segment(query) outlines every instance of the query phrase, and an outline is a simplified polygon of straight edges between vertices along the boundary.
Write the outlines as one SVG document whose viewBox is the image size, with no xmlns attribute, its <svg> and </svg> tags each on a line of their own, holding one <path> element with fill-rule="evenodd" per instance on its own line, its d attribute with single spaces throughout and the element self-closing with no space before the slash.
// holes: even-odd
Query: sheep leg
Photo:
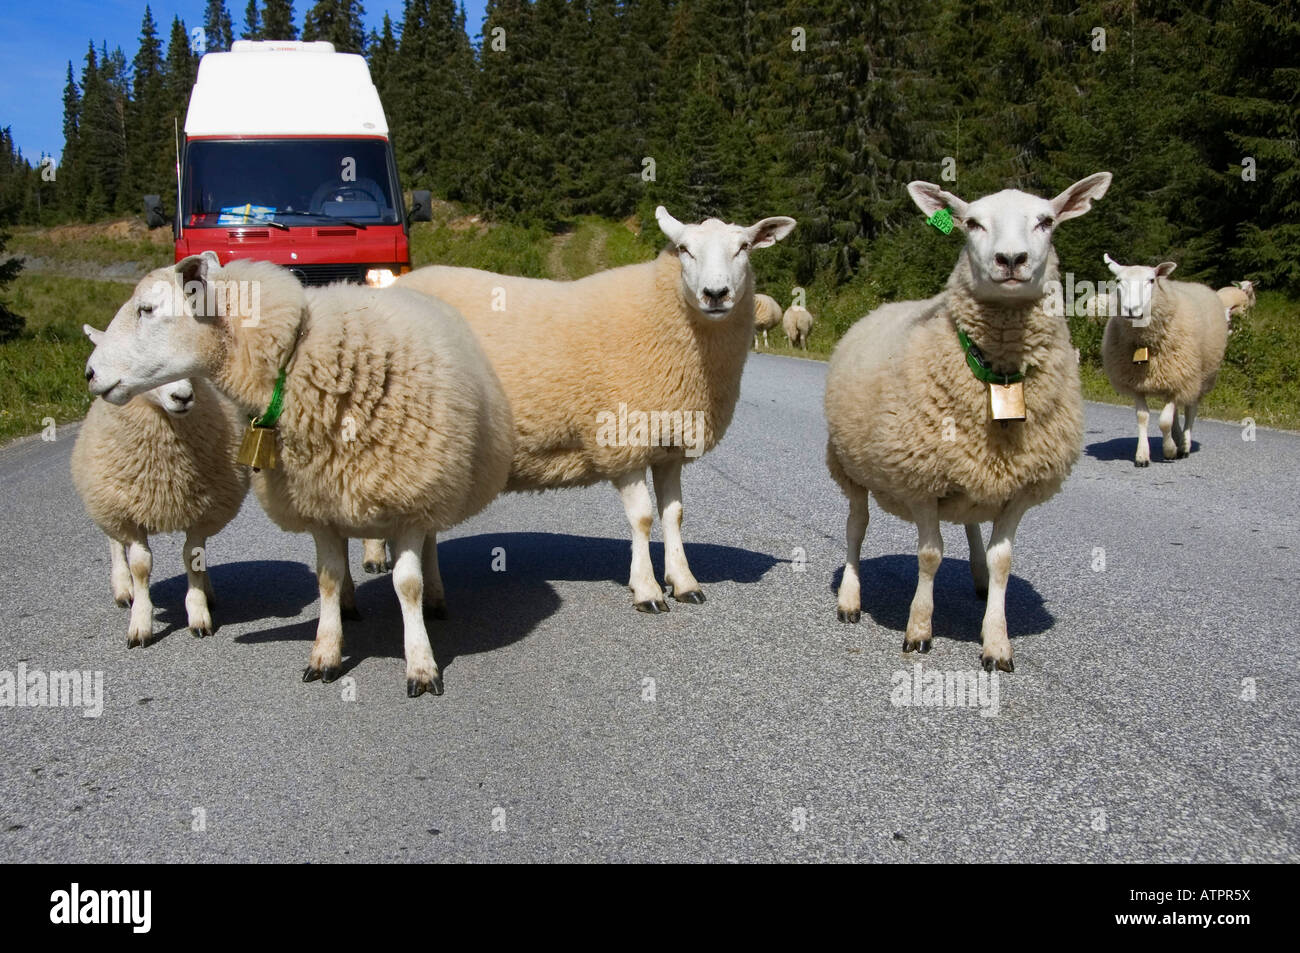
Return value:
<svg viewBox="0 0 1300 953">
<path fill-rule="evenodd" d="M 690 570 L 685 553 L 681 532 L 683 509 L 681 486 L 682 461 L 678 460 L 652 466 L 654 488 L 664 537 L 665 553 L 665 585 L 671 588 L 674 600 L 698 605 L 706 600 L 699 584 Z"/>
<path fill-rule="evenodd" d="M 846 540 L 847 546 L 845 567 L 837 598 L 837 617 L 840 622 L 857 624 L 860 620 L 861 596 L 859 569 L 861 550 L 869 522 L 869 492 L 856 485 L 845 491 L 849 498 L 850 508 L 846 524 Z"/>
<path fill-rule="evenodd" d="M 1136 454 L 1134 462 L 1135 467 L 1149 467 L 1149 445 L 1147 435 L 1149 416 L 1149 410 L 1145 396 L 1138 396 L 1135 400 L 1137 417 L 1138 435 Z"/>
<path fill-rule="evenodd" d="M 142 531 L 137 538 L 130 540 L 127 551 L 127 560 L 132 581 L 133 596 L 127 642 L 128 648 L 147 645 L 152 637 L 152 607 L 149 590 L 149 583 L 152 566 L 152 556 L 146 536 Z"/>
<path fill-rule="evenodd" d="M 315 526 L 312 531 L 316 546 L 316 559 L 320 605 L 317 633 L 307 668 L 303 674 L 303 681 L 322 680 L 330 683 L 341 674 L 342 643 L 341 595 L 345 577 L 348 573 L 346 539 L 333 530 Z"/>
<path fill-rule="evenodd" d="M 970 565 L 977 597 L 981 599 L 987 599 L 989 587 L 989 575 L 987 561 L 987 556 L 982 536 L 980 523 L 964 524 L 970 552 Z"/>
<path fill-rule="evenodd" d="M 1164 460 L 1174 460 L 1178 455 L 1176 443 L 1171 433 L 1176 426 L 1177 407 L 1173 399 L 1169 399 L 1163 406 L 1159 420 L 1159 424 L 1162 435 L 1162 451 Z"/>
<path fill-rule="evenodd" d="M 440 574 L 438 561 L 436 533 L 429 533 L 424 543 L 422 555 L 423 587 L 423 604 L 436 619 L 445 620 L 448 615 L 444 589 Z"/>
<path fill-rule="evenodd" d="M 918 534 L 918 583 L 910 609 L 903 647 L 905 653 L 917 650 L 924 653 L 930 651 L 932 634 L 933 592 L 934 578 L 942 562 L 943 546 L 937 500 L 933 499 L 923 504 L 912 506 L 912 512 Z"/>
<path fill-rule="evenodd" d="M 987 553 L 987 567 L 990 578 L 989 594 L 981 632 L 982 646 L 981 661 L 986 672 L 998 669 L 1007 672 L 1014 672 L 1013 655 L 1007 632 L 1005 613 L 1005 596 L 1010 574 L 1015 533 L 1027 507 L 1024 503 L 1013 500 L 995 520 Z"/>
<path fill-rule="evenodd" d="M 1192 448 L 1192 429 L 1198 408 L 1198 402 L 1192 402 L 1185 406 L 1185 423 L 1183 428 L 1180 457 L 1184 457 L 1189 456 Z"/>
<path fill-rule="evenodd" d="M 364 539 L 363 544 L 363 568 L 367 573 L 376 574 L 391 571 L 392 563 L 387 551 L 386 541 L 381 539 Z"/>
<path fill-rule="evenodd" d="M 111 566 L 110 578 L 113 593 L 116 604 L 122 607 L 127 607 L 131 605 L 133 598 L 133 587 L 131 573 L 127 563 L 126 548 L 122 542 L 110 537 L 109 542 Z"/>
<path fill-rule="evenodd" d="M 428 544 L 426 532 L 421 526 L 402 530 L 394 541 L 394 554 L 393 583 L 401 605 L 404 625 L 404 636 L 408 697 L 415 698 L 427 692 L 440 696 L 443 692 L 443 681 L 433 654 L 424 621 L 423 606 L 424 575 L 422 567 L 422 556 Z"/>
<path fill-rule="evenodd" d="M 650 530 L 653 524 L 653 511 L 645 471 L 641 470 L 624 474 L 613 481 L 620 494 L 632 532 L 632 549 L 631 566 L 628 586 L 633 593 L 635 607 L 640 611 L 653 614 L 668 611 L 663 591 L 655 579 L 649 551 Z"/>
<path fill-rule="evenodd" d="M 182 556 L 188 583 L 188 588 L 185 600 L 188 626 L 193 635 L 200 638 L 212 635 L 214 629 L 208 597 L 211 586 L 206 568 L 205 537 L 186 532 Z M 203 569 L 195 569 L 196 563 L 203 566 Z"/>
</svg>

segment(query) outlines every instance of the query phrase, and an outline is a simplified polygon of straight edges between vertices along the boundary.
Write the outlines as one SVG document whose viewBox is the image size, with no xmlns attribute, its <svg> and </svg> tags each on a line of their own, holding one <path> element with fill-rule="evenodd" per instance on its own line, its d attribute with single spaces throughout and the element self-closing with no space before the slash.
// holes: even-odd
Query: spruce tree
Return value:
<svg viewBox="0 0 1300 953">
<path fill-rule="evenodd" d="M 233 43 L 233 26 L 231 17 L 224 0 L 208 0 L 204 18 L 205 52 L 213 52 L 228 51 Z"/>
<path fill-rule="evenodd" d="M 262 9 L 262 38 L 270 40 L 294 40 L 298 37 L 297 29 L 294 23 L 293 0 L 266 0 Z"/>
</svg>

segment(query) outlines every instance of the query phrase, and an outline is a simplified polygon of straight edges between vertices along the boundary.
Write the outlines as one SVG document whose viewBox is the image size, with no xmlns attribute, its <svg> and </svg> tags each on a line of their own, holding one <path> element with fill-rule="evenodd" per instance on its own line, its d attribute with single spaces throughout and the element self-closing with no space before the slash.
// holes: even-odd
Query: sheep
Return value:
<svg viewBox="0 0 1300 953">
<path fill-rule="evenodd" d="M 801 347 L 807 350 L 809 336 L 813 323 L 813 316 L 807 309 L 799 305 L 793 304 L 785 312 L 782 319 L 784 331 L 792 347 Z"/>
<path fill-rule="evenodd" d="M 847 559 L 836 602 L 840 622 L 858 623 L 861 609 L 859 565 L 871 494 L 882 509 L 917 525 L 918 579 L 902 651 L 930 650 L 934 578 L 943 557 L 942 521 L 965 524 L 976 592 L 987 601 L 982 627 L 982 664 L 986 670 L 1014 671 L 1005 615 L 1005 596 L 1016 529 L 1026 510 L 1054 495 L 1068 475 L 1083 446 L 1083 413 L 1078 363 L 1066 322 L 1045 306 L 1046 283 L 1058 279 L 1058 262 L 1051 238 L 1057 224 L 1084 214 L 1108 189 L 1112 175 L 1102 171 L 1079 181 L 1050 201 L 1010 189 L 968 203 L 930 182 L 910 182 L 908 192 L 927 218 L 947 207 L 965 236 L 965 245 L 944 291 L 927 300 L 885 304 L 856 323 L 842 338 L 829 361 L 825 398 L 829 472 L 848 498 Z M 1005 401 L 1015 404 L 1017 374 L 1023 374 L 1023 412 L 994 412 Z M 986 552 L 979 524 L 991 519 L 994 525 Z"/>
<path fill-rule="evenodd" d="M 768 337 L 768 332 L 782 322 L 782 313 L 779 303 L 770 296 L 763 294 L 754 294 L 755 331 L 754 342 L 754 348 L 758 350 L 758 337 L 761 332 L 764 347 L 769 346 Z"/>
<path fill-rule="evenodd" d="M 1117 279 L 1119 312 L 1107 322 L 1102 341 L 1103 366 L 1115 391 L 1135 399 L 1138 433 L 1135 467 L 1148 467 L 1150 460 L 1147 430 L 1149 415 L 1147 398 L 1155 395 L 1166 400 L 1159 419 L 1164 460 L 1187 457 L 1192 447 L 1192 429 L 1199 402 L 1213 387 L 1226 350 L 1228 327 L 1221 298 L 1206 285 L 1168 280 L 1177 265 L 1166 261 L 1155 267 L 1121 265 L 1106 254 L 1103 259 Z"/>
<path fill-rule="evenodd" d="M 1255 306 L 1256 299 L 1254 283 L 1249 280 L 1244 280 L 1231 286 L 1218 289 L 1216 293 L 1222 302 L 1225 310 L 1224 315 L 1226 322 L 1231 323 L 1233 314 L 1243 314 Z"/>
<path fill-rule="evenodd" d="M 438 296 L 463 312 L 500 375 L 514 412 L 517 443 L 507 491 L 523 491 L 585 486 L 608 479 L 620 494 L 633 536 L 629 583 L 635 608 L 647 614 L 668 611 L 665 593 L 654 576 L 648 549 L 653 516 L 645 470 L 651 468 L 665 543 L 665 581 L 677 602 L 703 603 L 705 594 L 689 568 L 682 542 L 681 466 L 711 449 L 724 436 L 739 396 L 741 375 L 754 331 L 754 277 L 748 253 L 783 239 L 797 224 L 788 217 L 769 217 L 747 227 L 710 219 L 698 224 L 681 224 L 659 205 L 655 218 L 672 245 L 653 261 L 611 269 L 569 283 L 512 277 L 465 268 L 434 266 L 413 270 L 394 284 Z"/>
<path fill-rule="evenodd" d="M 96 399 L 81 427 L 71 455 L 71 476 L 91 520 L 109 537 L 112 591 L 117 604 L 131 609 L 127 638 L 127 648 L 148 645 L 154 633 L 149 589 L 152 560 L 148 535 L 183 530 L 185 539 L 182 555 L 189 586 L 185 601 L 189 630 L 197 637 L 211 636 L 213 592 L 207 568 L 206 541 L 237 516 L 249 485 L 248 471 L 234 461 L 244 430 L 233 405 L 205 381 L 184 379 L 146 391 L 121 407 Z M 85 333 L 98 345 L 104 333 L 85 325 Z"/>
<path fill-rule="evenodd" d="M 432 536 L 483 509 L 505 485 L 513 449 L 511 413 L 499 380 L 463 320 L 451 307 L 405 289 L 337 285 L 304 289 L 289 271 L 265 262 L 235 260 L 220 268 L 210 252 L 148 274 L 113 320 L 86 365 L 90 391 L 117 405 L 158 384 L 185 376 L 207 378 L 246 414 L 272 414 L 275 393 L 283 394 L 283 409 L 275 429 L 262 434 L 276 449 L 253 483 L 268 516 L 287 532 L 310 532 L 316 543 L 320 609 L 316 638 L 303 681 L 331 681 L 341 673 L 343 608 L 351 598 L 346 537 L 391 539 L 394 547 L 393 583 L 402 607 L 408 696 L 443 693 L 443 684 L 423 620 L 421 602 L 435 607 L 442 594 Z"/>
</svg>

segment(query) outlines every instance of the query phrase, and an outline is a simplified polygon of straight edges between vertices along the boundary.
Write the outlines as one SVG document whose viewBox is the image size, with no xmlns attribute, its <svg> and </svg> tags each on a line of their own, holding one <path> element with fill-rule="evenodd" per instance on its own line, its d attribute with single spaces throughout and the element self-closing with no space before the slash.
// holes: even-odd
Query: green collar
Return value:
<svg viewBox="0 0 1300 953">
<path fill-rule="evenodd" d="M 958 336 L 965 352 L 966 360 L 972 372 L 977 379 L 987 384 L 996 384 L 1007 385 L 1023 381 L 1025 377 L 1025 372 L 1018 372 L 1011 374 L 1000 374 L 992 370 L 983 354 L 962 328 L 958 326 Z"/>
<path fill-rule="evenodd" d="M 259 416 L 252 418 L 252 425 L 261 428 L 275 428 L 283 408 L 283 391 L 286 377 L 287 363 L 280 370 L 275 383 L 272 396 L 266 412 Z"/>
</svg>

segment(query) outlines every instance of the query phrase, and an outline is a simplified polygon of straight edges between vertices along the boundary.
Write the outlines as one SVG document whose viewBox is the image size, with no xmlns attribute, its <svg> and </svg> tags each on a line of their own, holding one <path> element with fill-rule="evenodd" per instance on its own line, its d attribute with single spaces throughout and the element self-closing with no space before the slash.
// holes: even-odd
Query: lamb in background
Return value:
<svg viewBox="0 0 1300 953">
<path fill-rule="evenodd" d="M 1226 348 L 1228 328 L 1220 295 L 1206 285 L 1168 280 L 1177 264 L 1166 261 L 1155 267 L 1121 265 L 1106 254 L 1103 259 L 1117 279 L 1119 311 L 1106 324 L 1102 344 L 1103 367 L 1115 391 L 1134 399 L 1137 413 L 1138 437 L 1134 466 L 1147 467 L 1150 459 L 1147 431 L 1149 416 L 1147 399 L 1154 396 L 1166 400 L 1159 419 L 1165 460 L 1187 457 L 1192 447 L 1192 428 L 1200 399 L 1213 388 Z"/>
<path fill-rule="evenodd" d="M 782 313 L 779 303 L 770 296 L 763 294 L 755 294 L 754 299 L 755 328 L 754 347 L 758 350 L 758 338 L 761 333 L 764 347 L 769 347 L 768 332 L 781 323 Z"/>
<path fill-rule="evenodd" d="M 1080 180 L 1050 201 L 1010 189 L 968 203 L 937 185 L 916 181 L 907 188 L 926 218 L 947 207 L 967 240 L 943 292 L 928 300 L 885 304 L 854 324 L 830 357 L 825 400 L 829 437 L 826 463 L 849 500 L 846 565 L 836 604 L 841 622 L 859 622 L 861 605 L 859 561 L 868 520 L 868 498 L 873 494 L 881 508 L 917 525 L 919 580 L 911 607 L 902 651 L 930 650 L 934 578 L 943 557 L 941 521 L 965 524 L 976 591 L 988 600 L 982 627 L 983 667 L 1013 672 L 1013 654 L 1006 630 L 1005 599 L 1016 529 L 1026 510 L 1056 494 L 1082 450 L 1083 414 L 1078 364 L 1066 323 L 1044 307 L 1045 282 L 1059 278 L 1052 238 L 1056 225 L 1085 213 L 1108 189 L 1112 175 L 1103 171 Z M 979 523 L 994 522 L 986 553 Z M 1016 389 L 1023 387 L 1023 419 L 1016 418 Z"/>
<path fill-rule="evenodd" d="M 234 462 L 245 428 L 233 405 L 202 379 L 183 379 L 144 391 L 121 407 L 103 400 L 94 401 L 79 432 L 71 457 L 72 480 L 92 520 L 110 539 L 112 593 L 118 605 L 131 607 L 127 648 L 148 645 L 153 635 L 152 606 L 149 590 L 152 561 L 148 538 L 152 533 L 185 532 L 183 559 L 189 586 L 185 600 L 189 630 L 197 637 L 210 636 L 214 629 L 211 613 L 214 597 L 207 565 L 206 541 L 235 519 L 249 486 L 248 470 Z M 87 325 L 84 332 L 98 346 L 105 334 Z"/>
<path fill-rule="evenodd" d="M 303 680 L 332 680 L 339 674 L 342 657 L 341 615 L 348 583 L 346 537 L 392 539 L 396 558 L 392 577 L 403 612 L 408 697 L 444 690 L 423 620 L 422 601 L 442 593 L 423 574 L 436 569 L 433 536 L 483 509 L 506 483 L 513 446 L 510 409 L 495 373 L 463 320 L 450 306 L 404 289 L 341 285 L 304 289 L 289 271 L 267 263 L 236 260 L 221 268 L 209 252 L 148 274 L 114 319 L 86 365 L 90 390 L 119 406 L 145 390 L 182 377 L 208 378 L 246 414 L 265 413 L 282 379 L 283 409 L 276 429 L 265 438 L 277 441 L 278 464 L 260 471 L 254 486 L 269 517 L 288 532 L 310 531 L 315 539 L 321 604 L 317 635 Z M 215 315 L 195 313 L 195 303 L 248 282 L 261 289 L 259 314 L 243 314 L 243 295 L 218 296 Z M 200 288 L 193 300 L 180 291 Z"/>
<path fill-rule="evenodd" d="M 1218 289 L 1216 293 L 1224 305 L 1226 321 L 1230 324 L 1234 315 L 1242 314 L 1254 308 L 1256 301 L 1256 291 L 1253 280 L 1243 280 L 1233 285 Z"/>
<path fill-rule="evenodd" d="M 714 447 L 726 432 L 739 396 L 741 375 L 754 332 L 754 276 L 748 254 L 783 239 L 797 224 L 789 217 L 769 217 L 747 227 L 710 219 L 698 224 L 682 224 L 660 206 L 655 217 L 672 245 L 654 261 L 609 270 L 568 282 L 511 277 L 468 268 L 429 266 L 400 277 L 394 286 L 432 294 L 462 311 L 501 377 L 514 414 L 517 446 L 507 489 L 518 491 L 584 486 L 608 479 L 619 492 L 634 536 L 629 584 L 637 610 L 654 613 L 668 610 L 664 591 L 654 577 L 648 547 L 653 514 L 645 470 L 652 470 L 665 543 L 665 581 L 678 602 L 701 603 L 705 597 L 687 562 L 682 540 L 681 466 Z M 609 421 L 620 414 L 658 415 L 661 428 L 612 427 Z"/>
<path fill-rule="evenodd" d="M 801 347 L 806 351 L 808 346 L 808 340 L 813 324 L 813 315 L 804 307 L 792 304 L 785 312 L 782 319 L 783 323 L 783 328 L 790 343 L 791 347 Z"/>
</svg>

